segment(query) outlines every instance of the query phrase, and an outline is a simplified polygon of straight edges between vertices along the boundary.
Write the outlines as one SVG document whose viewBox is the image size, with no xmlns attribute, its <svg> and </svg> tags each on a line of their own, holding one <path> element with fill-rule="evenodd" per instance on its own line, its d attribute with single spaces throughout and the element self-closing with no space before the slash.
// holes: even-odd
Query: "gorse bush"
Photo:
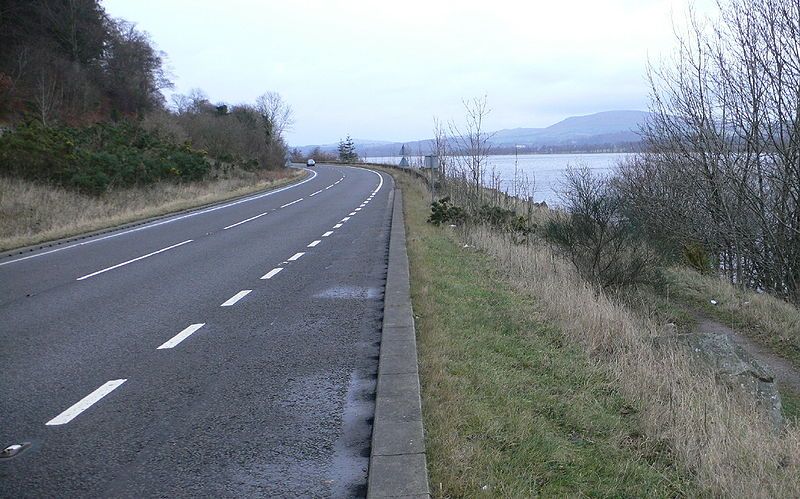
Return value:
<svg viewBox="0 0 800 499">
<path fill-rule="evenodd" d="M 202 152 L 197 151 L 185 144 L 179 145 L 161 138 L 157 133 L 148 131 L 133 123 L 115 123 L 97 124 L 83 128 L 59 127 L 44 127 L 35 123 L 21 126 L 0 136 L 0 174 L 46 183 L 50 183 L 92 194 L 99 194 L 113 188 L 145 185 L 165 180 L 190 181 L 202 179 L 211 169 L 211 164 Z"/>
<path fill-rule="evenodd" d="M 431 214 L 427 222 L 438 226 L 444 223 L 459 224 L 463 223 L 466 219 L 467 215 L 463 208 L 453 205 L 449 197 L 445 197 L 431 203 Z"/>
</svg>

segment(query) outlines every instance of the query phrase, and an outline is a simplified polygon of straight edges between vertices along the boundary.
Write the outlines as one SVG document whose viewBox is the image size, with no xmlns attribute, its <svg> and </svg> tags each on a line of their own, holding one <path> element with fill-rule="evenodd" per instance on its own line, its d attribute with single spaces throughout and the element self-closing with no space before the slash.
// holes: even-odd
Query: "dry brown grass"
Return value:
<svg viewBox="0 0 800 499">
<path fill-rule="evenodd" d="M 770 348 L 777 354 L 790 360 L 796 368 L 800 369 L 800 309 L 785 301 L 769 295 L 735 287 L 726 279 L 714 276 L 703 275 L 691 269 L 677 267 L 666 270 L 665 275 L 668 285 L 664 293 L 687 302 L 694 307 L 700 308 L 709 314 Z M 710 304 L 713 299 L 717 304 Z"/>
<path fill-rule="evenodd" d="M 529 293 L 537 298 L 544 314 L 557 322 L 572 341 L 581 345 L 599 362 L 607 367 L 624 395 L 637 405 L 649 438 L 665 442 L 681 463 L 696 476 L 700 486 L 716 495 L 731 497 L 800 497 L 800 429 L 791 423 L 781 434 L 776 434 L 767 418 L 757 407 L 716 383 L 712 375 L 699 369 L 685 352 L 663 346 L 657 348 L 652 339 L 660 335 L 660 327 L 596 291 L 577 276 L 574 269 L 544 246 L 518 246 L 487 230 L 477 229 L 468 236 L 471 243 L 491 255 L 506 279 L 520 292 Z"/>
<path fill-rule="evenodd" d="M 220 179 L 184 184 L 160 183 L 152 186 L 113 191 L 101 197 L 88 196 L 56 187 L 33 183 L 25 180 L 0 177 L 0 250 L 7 250 L 93 231 L 220 201 L 288 183 L 306 173 L 296 169 L 255 173 L 239 171 Z"/>
</svg>

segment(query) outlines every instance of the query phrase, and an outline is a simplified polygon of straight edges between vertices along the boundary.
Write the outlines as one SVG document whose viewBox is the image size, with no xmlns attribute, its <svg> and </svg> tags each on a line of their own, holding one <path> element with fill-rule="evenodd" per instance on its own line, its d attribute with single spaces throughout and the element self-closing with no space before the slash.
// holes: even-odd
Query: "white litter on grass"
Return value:
<svg viewBox="0 0 800 499">
<path fill-rule="evenodd" d="M 711 301 L 710 299 L 710 303 L 713 305 L 717 305 L 718 302 L 717 301 L 712 299 Z"/>
</svg>

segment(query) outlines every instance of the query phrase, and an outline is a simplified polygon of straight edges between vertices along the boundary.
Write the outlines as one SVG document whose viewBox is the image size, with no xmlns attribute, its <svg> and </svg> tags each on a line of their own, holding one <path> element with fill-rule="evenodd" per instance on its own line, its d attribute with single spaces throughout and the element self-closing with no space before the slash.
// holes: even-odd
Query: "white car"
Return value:
<svg viewBox="0 0 800 499">
<path fill-rule="evenodd" d="M 308 159 L 307 161 L 307 165 L 308 167 L 312 167 L 316 164 L 314 159 Z"/>
</svg>

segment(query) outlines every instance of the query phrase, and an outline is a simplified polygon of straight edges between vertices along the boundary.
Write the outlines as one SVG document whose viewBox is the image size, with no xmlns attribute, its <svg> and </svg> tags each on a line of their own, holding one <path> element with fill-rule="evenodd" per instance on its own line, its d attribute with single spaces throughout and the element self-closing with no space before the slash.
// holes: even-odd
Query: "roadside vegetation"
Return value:
<svg viewBox="0 0 800 499">
<path fill-rule="evenodd" d="M 800 489 L 800 430 L 791 418 L 778 431 L 761 406 L 746 394 L 730 388 L 679 344 L 664 341 L 663 321 L 630 304 L 632 284 L 625 294 L 589 281 L 558 246 L 544 237 L 551 211 L 534 209 L 529 236 L 522 240 L 513 225 L 497 224 L 450 201 L 450 215 L 435 225 L 437 209 L 429 209 L 429 194 L 419 176 L 395 173 L 405 192 L 412 276 L 412 297 L 417 320 L 423 399 L 432 487 L 441 496 L 475 495 L 490 490 L 497 495 L 633 495 L 798 496 Z M 621 473 L 609 460 L 624 464 L 630 474 Z M 648 473 L 639 474 L 639 463 L 648 463 Z M 606 477 L 595 482 L 586 477 Z"/>
<path fill-rule="evenodd" d="M 678 469 L 667 445 L 647 438 L 639 412 L 624 396 L 609 371 L 600 366 L 576 343 L 569 340 L 556 322 L 543 313 L 539 298 L 516 290 L 486 253 L 464 246 L 454 229 L 429 224 L 428 194 L 419 182 L 403 174 L 395 176 L 405 195 L 413 302 L 417 326 L 430 482 L 435 497 L 458 497 L 480 495 L 509 497 L 595 495 L 668 497 L 693 495 L 698 491 L 687 472 Z"/>
<path fill-rule="evenodd" d="M 266 92 L 251 103 L 236 104 L 214 103 L 200 90 L 174 95 L 168 106 L 161 91 L 172 86 L 163 68 L 163 54 L 156 50 L 148 35 L 124 20 L 109 18 L 98 0 L 7 1 L 0 10 L 0 184 L 0 249 L 6 249 L 103 227 L 252 192 L 297 176 L 284 170 L 288 152 L 282 135 L 292 123 L 292 109 L 275 92 Z"/>
</svg>

